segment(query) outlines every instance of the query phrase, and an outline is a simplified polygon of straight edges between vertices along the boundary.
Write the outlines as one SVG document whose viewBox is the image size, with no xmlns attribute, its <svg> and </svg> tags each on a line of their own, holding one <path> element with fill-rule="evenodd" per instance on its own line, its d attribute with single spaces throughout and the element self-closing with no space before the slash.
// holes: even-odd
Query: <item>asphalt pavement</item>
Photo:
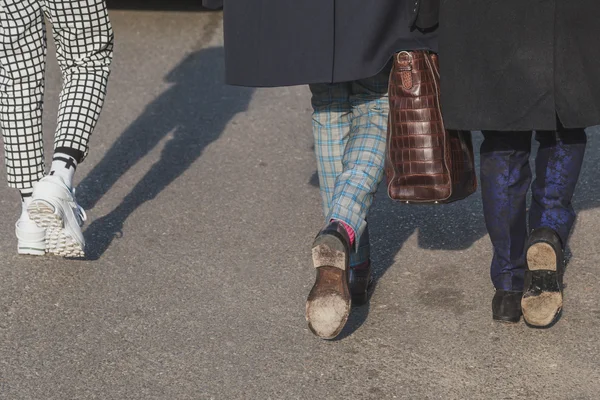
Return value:
<svg viewBox="0 0 600 400">
<path fill-rule="evenodd" d="M 115 61 L 105 108 L 92 140 L 90 155 L 77 171 L 78 198 L 90 217 L 84 233 L 89 244 L 87 260 L 17 256 L 13 228 L 21 207 L 17 192 L 0 187 L 1 226 L 5 233 L 0 236 L 0 399 L 225 399 L 600 399 L 600 256 L 597 246 L 600 229 L 600 128 L 590 129 L 589 149 L 575 201 L 579 216 L 570 244 L 563 317 L 552 329 L 542 330 L 492 322 L 490 306 L 493 290 L 488 276 L 491 248 L 485 229 L 479 194 L 449 206 L 419 206 L 392 203 L 381 189 L 369 217 L 377 282 L 369 304 L 353 310 L 349 324 L 337 341 L 320 341 L 306 329 L 303 305 L 314 279 L 309 247 L 322 222 L 310 121 L 310 97 L 306 87 L 255 89 L 224 86 L 221 12 L 207 12 L 182 1 L 168 4 L 114 1 L 110 12 L 116 35 Z M 47 148 L 51 148 L 61 77 L 51 51 L 48 71 L 45 120 Z"/>
</svg>

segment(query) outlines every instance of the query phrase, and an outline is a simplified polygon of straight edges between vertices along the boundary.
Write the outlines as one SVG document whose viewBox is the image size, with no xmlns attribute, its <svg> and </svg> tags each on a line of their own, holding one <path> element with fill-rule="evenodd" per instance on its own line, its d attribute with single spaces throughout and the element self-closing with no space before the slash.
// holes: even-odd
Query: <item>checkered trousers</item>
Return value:
<svg viewBox="0 0 600 400">
<path fill-rule="evenodd" d="M 21 189 L 29 188 L 44 175 L 44 163 L 42 117 L 46 55 L 46 32 L 44 15 L 51 24 L 57 50 L 57 59 L 64 78 L 60 97 L 57 129 L 55 135 L 55 148 L 65 147 L 80 151 L 84 158 L 88 151 L 88 140 L 97 122 L 104 100 L 113 47 L 113 33 L 104 0 L 0 0 L 0 124 L 4 140 L 5 155 L 9 186 Z"/>
<path fill-rule="evenodd" d="M 332 84 L 311 84 L 313 115 L 313 130 L 318 172 L 324 212 L 327 221 L 334 219 L 344 221 L 355 231 L 357 240 L 357 249 L 365 248 L 359 242 L 367 227 L 366 217 L 383 174 L 385 156 L 389 105 L 387 95 L 389 75 L 389 67 L 371 78 L 349 82 Z"/>
</svg>

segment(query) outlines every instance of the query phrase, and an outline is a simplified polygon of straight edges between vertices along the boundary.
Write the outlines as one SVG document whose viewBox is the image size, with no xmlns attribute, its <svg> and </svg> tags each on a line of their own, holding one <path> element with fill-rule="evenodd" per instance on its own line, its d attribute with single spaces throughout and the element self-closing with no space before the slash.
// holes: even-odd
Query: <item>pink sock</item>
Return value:
<svg viewBox="0 0 600 400">
<path fill-rule="evenodd" d="M 347 224 L 344 222 L 340 220 L 336 220 L 339 222 L 340 222 L 345 229 L 349 237 L 350 241 L 349 245 L 350 245 L 351 248 L 354 244 L 355 240 L 355 233 L 353 229 Z"/>
</svg>

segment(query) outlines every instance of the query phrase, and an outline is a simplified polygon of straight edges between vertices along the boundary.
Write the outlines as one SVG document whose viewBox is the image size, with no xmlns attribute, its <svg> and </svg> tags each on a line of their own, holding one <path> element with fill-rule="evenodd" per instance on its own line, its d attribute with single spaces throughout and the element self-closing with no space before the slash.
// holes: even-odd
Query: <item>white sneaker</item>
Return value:
<svg viewBox="0 0 600 400">
<path fill-rule="evenodd" d="M 46 251 L 46 242 L 45 238 L 46 234 L 46 229 L 40 228 L 36 225 L 36 223 L 28 219 L 20 218 L 15 225 L 15 231 L 18 243 L 18 254 L 31 255 L 44 255 Z"/>
<path fill-rule="evenodd" d="M 46 176 L 35 184 L 31 202 L 27 210 L 31 219 L 35 222 L 38 227 L 46 229 L 46 252 L 66 257 L 84 257 L 85 240 L 81 228 L 87 217 L 84 211 L 77 203 L 75 199 L 74 190 L 67 186 L 59 176 Z"/>
</svg>

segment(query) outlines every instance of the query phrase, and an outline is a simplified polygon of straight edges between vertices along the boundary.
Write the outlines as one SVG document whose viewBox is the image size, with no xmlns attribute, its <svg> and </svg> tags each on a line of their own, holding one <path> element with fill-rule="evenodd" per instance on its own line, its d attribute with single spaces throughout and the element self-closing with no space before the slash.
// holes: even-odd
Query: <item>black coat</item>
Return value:
<svg viewBox="0 0 600 400">
<path fill-rule="evenodd" d="M 312 83 L 339 82 L 366 78 L 377 74 L 386 64 L 394 52 L 402 50 L 428 49 L 437 50 L 437 33 L 433 28 L 424 34 L 414 26 L 429 28 L 436 25 L 440 0 L 224 0 L 224 23 L 226 80 L 229 84 L 249 86 L 283 86 Z"/>
<path fill-rule="evenodd" d="M 202 3 L 203 7 L 209 8 L 212 9 L 218 9 L 223 7 L 223 0 L 202 0 Z"/>
<path fill-rule="evenodd" d="M 475 130 L 552 130 L 556 128 L 556 114 L 566 127 L 585 127 L 600 124 L 600 0 L 442 0 L 440 19 L 440 55 L 442 108 L 447 128 Z"/>
</svg>

